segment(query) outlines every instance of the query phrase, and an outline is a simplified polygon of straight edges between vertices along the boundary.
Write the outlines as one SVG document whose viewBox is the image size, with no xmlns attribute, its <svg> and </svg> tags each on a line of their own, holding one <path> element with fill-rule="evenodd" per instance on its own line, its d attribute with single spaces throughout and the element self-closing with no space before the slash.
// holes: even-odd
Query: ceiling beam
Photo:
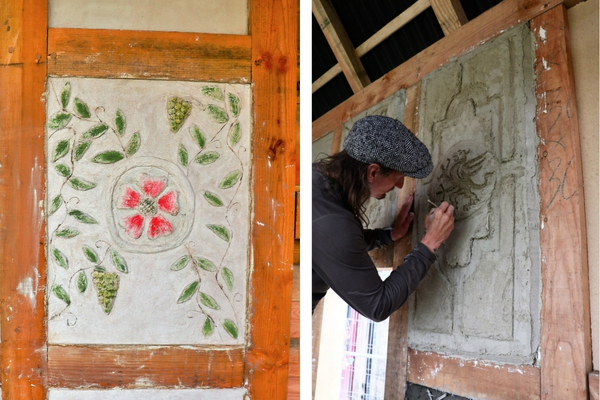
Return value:
<svg viewBox="0 0 600 400">
<path fill-rule="evenodd" d="M 340 66 L 354 93 L 358 92 L 371 83 L 362 63 L 345 30 L 330 0 L 313 0 L 313 13 L 323 32 Z"/>
<path fill-rule="evenodd" d="M 430 0 L 431 6 L 442 29 L 445 36 L 447 36 L 460 27 L 468 22 L 468 20 L 461 4 L 459 0 Z"/>
</svg>

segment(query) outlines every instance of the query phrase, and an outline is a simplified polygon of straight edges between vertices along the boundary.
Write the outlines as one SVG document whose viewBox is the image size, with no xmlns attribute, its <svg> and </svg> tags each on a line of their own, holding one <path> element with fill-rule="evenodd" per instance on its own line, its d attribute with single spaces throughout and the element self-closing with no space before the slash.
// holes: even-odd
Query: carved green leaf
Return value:
<svg viewBox="0 0 600 400">
<path fill-rule="evenodd" d="M 235 124 L 231 126 L 228 136 L 228 140 L 231 147 L 235 146 L 240 141 L 241 137 L 241 132 L 239 123 L 235 123 Z"/>
<path fill-rule="evenodd" d="M 79 221 L 88 224 L 97 224 L 98 222 L 91 216 L 79 210 L 73 210 L 69 211 L 68 215 L 72 216 Z"/>
<path fill-rule="evenodd" d="M 220 157 L 219 153 L 213 151 L 209 151 L 196 157 L 194 161 L 202 165 L 207 165 L 213 163 Z"/>
<path fill-rule="evenodd" d="M 167 108 L 170 126 L 171 126 L 171 130 L 174 134 L 180 129 L 183 124 L 185 120 L 191 112 L 191 103 L 181 98 L 173 97 L 168 100 L 167 104 Z"/>
<path fill-rule="evenodd" d="M 223 202 L 222 201 L 218 195 L 209 191 L 205 191 L 204 193 L 204 197 L 208 202 L 210 204 L 214 206 L 219 207 L 223 206 Z"/>
<path fill-rule="evenodd" d="M 77 286 L 80 293 L 84 293 L 86 291 L 88 282 L 87 279 L 85 272 L 81 271 L 78 276 L 77 281 Z"/>
<path fill-rule="evenodd" d="M 141 144 L 141 137 L 139 133 L 140 132 L 135 132 L 129 141 L 126 147 L 126 153 L 127 157 L 129 157 L 135 154 L 138 150 Z"/>
<path fill-rule="evenodd" d="M 186 286 L 186 287 L 182 292 L 179 297 L 177 302 L 178 304 L 183 303 L 187 301 L 194 295 L 198 288 L 199 281 L 195 281 Z"/>
<path fill-rule="evenodd" d="M 86 191 L 96 187 L 96 184 L 85 180 L 80 178 L 70 178 L 68 182 L 70 186 L 77 190 L 82 191 Z"/>
<path fill-rule="evenodd" d="M 63 301 L 68 305 L 70 305 L 71 301 L 69 296 L 65 289 L 60 285 L 53 285 L 52 290 L 56 297 Z"/>
<path fill-rule="evenodd" d="M 72 114 L 71 114 L 67 112 L 58 112 L 52 116 L 48 122 L 48 128 L 53 129 L 59 129 L 64 127 L 68 124 L 72 117 Z"/>
<path fill-rule="evenodd" d="M 55 234 L 56 237 L 65 238 L 71 238 L 76 236 L 80 233 L 77 229 L 68 227 L 64 228 L 56 231 Z"/>
<path fill-rule="evenodd" d="M 93 157 L 92 161 L 96 163 L 105 164 L 110 164 L 115 163 L 125 158 L 125 156 L 122 152 L 110 150 L 105 152 L 100 153 Z"/>
<path fill-rule="evenodd" d="M 216 100 L 223 100 L 224 98 L 222 90 L 220 88 L 212 86 L 206 86 L 202 88 L 202 93 L 208 97 L 212 98 Z"/>
<path fill-rule="evenodd" d="M 233 274 L 231 270 L 225 267 L 221 270 L 221 275 L 227 286 L 230 291 L 233 289 L 234 278 Z"/>
<path fill-rule="evenodd" d="M 224 177 L 219 186 L 222 189 L 227 189 L 233 187 L 238 181 L 241 175 L 241 171 L 240 170 L 236 170 L 229 173 Z"/>
<path fill-rule="evenodd" d="M 110 314 L 116 299 L 120 278 L 116 273 L 107 273 L 97 267 L 92 274 L 92 280 L 97 290 L 98 301 L 106 314 Z"/>
<path fill-rule="evenodd" d="M 93 249 L 89 247 L 84 245 L 83 247 L 82 245 L 82 250 L 84 254 L 84 255 L 90 262 L 94 263 L 98 263 L 99 259 L 97 254 Z"/>
<path fill-rule="evenodd" d="M 195 142 L 196 142 L 201 149 L 203 149 L 205 145 L 206 139 L 203 133 L 196 125 L 192 125 L 190 128 L 190 133 Z"/>
<path fill-rule="evenodd" d="M 229 118 L 225 110 L 222 108 L 212 104 L 209 104 L 207 108 L 209 116 L 215 121 L 219 123 L 223 123 L 228 122 Z"/>
<path fill-rule="evenodd" d="M 61 176 L 66 177 L 67 177 L 70 175 L 71 171 L 71 169 L 67 166 L 63 164 L 57 164 L 55 165 L 55 169 Z"/>
<path fill-rule="evenodd" d="M 85 139 L 95 139 L 103 135 L 108 129 L 108 125 L 104 124 L 101 124 L 94 126 L 82 134 L 82 138 Z"/>
<path fill-rule="evenodd" d="M 63 140 L 58 142 L 55 147 L 54 150 L 52 160 L 54 162 L 63 157 L 68 153 L 70 146 L 70 141 L 68 138 L 67 140 Z"/>
<path fill-rule="evenodd" d="M 91 116 L 88 105 L 84 102 L 78 98 L 76 97 L 74 100 L 74 104 L 75 110 L 78 115 L 83 118 L 88 118 Z"/>
<path fill-rule="evenodd" d="M 121 136 L 124 134 L 126 126 L 126 122 L 125 117 L 122 111 L 121 110 L 117 110 L 115 118 L 115 125 L 117 133 Z"/>
<path fill-rule="evenodd" d="M 61 103 L 63 110 L 67 108 L 70 98 L 71 90 L 71 86 L 69 82 L 66 82 L 61 93 L 60 97 Z"/>
<path fill-rule="evenodd" d="M 81 159 L 91 145 L 91 141 L 82 141 L 75 144 L 74 153 L 74 159 L 77 161 Z"/>
<path fill-rule="evenodd" d="M 123 273 L 128 273 L 128 267 L 125 259 L 118 252 L 113 249 L 110 250 L 112 264 L 114 265 L 117 270 Z"/>
<path fill-rule="evenodd" d="M 53 248 L 52 253 L 52 255 L 57 264 L 63 268 L 68 269 L 69 265 L 68 259 L 61 251 L 56 248 Z"/>
<path fill-rule="evenodd" d="M 219 304 L 217 302 L 214 298 L 207 294 L 199 291 L 199 295 L 201 303 L 210 308 L 215 310 L 219 310 L 220 308 Z"/>
<path fill-rule="evenodd" d="M 214 272 L 217 271 L 217 267 L 210 261 L 207 259 L 200 257 L 195 257 L 196 261 L 199 267 L 205 270 L 210 272 Z"/>
<path fill-rule="evenodd" d="M 229 335 L 235 339 L 237 339 L 238 335 L 238 330 L 236 325 L 232 320 L 226 319 L 225 319 L 223 323 L 223 327 Z"/>
<path fill-rule="evenodd" d="M 62 197 L 59 195 L 58 195 L 52 199 L 50 203 L 48 212 L 50 216 L 51 215 L 54 214 L 60 207 L 62 204 Z"/>
<path fill-rule="evenodd" d="M 234 116 L 234 117 L 238 118 L 240 111 L 240 101 L 239 97 L 236 96 L 230 93 L 229 95 L 228 93 L 228 98 L 230 109 L 230 110 Z"/>
<path fill-rule="evenodd" d="M 211 336 L 214 331 L 214 326 L 210 318 L 206 318 L 205 322 L 203 325 L 203 329 L 202 329 L 204 337 L 208 337 Z"/>
<path fill-rule="evenodd" d="M 187 150 L 183 144 L 180 144 L 178 151 L 178 157 L 179 163 L 183 166 L 187 166 L 188 162 L 188 154 Z"/>
<path fill-rule="evenodd" d="M 221 225 L 217 225 L 209 224 L 210 225 L 206 225 L 210 230 L 223 240 L 228 242 L 230 238 L 230 234 L 228 229 L 225 227 Z"/>
<path fill-rule="evenodd" d="M 181 270 L 186 267 L 189 262 L 190 258 L 189 256 L 185 255 L 173 263 L 170 269 L 173 271 L 177 271 Z"/>
</svg>

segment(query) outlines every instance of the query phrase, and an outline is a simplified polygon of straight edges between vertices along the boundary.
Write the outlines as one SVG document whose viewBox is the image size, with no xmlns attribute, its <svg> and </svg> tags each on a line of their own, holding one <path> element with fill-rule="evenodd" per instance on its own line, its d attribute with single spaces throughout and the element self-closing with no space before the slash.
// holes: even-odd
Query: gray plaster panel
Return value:
<svg viewBox="0 0 600 400">
<path fill-rule="evenodd" d="M 247 390 L 240 388 L 234 389 L 176 389 L 172 390 L 150 389 L 140 389 L 124 390 L 120 389 L 104 390 L 81 390 L 59 389 L 48 389 L 49 400 L 244 400 Z"/>
<path fill-rule="evenodd" d="M 329 132 L 322 137 L 312 143 L 312 157 L 313 162 L 326 157 L 331 154 L 331 149 L 333 141 L 334 132 Z"/>
<path fill-rule="evenodd" d="M 415 240 L 420 239 L 424 233 L 423 221 L 429 209 L 428 198 L 436 204 L 447 201 L 455 206 L 455 230 L 437 253 L 438 259 L 409 302 L 409 344 L 412 348 L 468 357 L 484 358 L 496 362 L 533 363 L 539 342 L 539 312 L 540 282 L 537 174 L 533 58 L 532 36 L 527 26 L 523 25 L 506 32 L 496 39 L 423 78 L 420 112 L 420 137 L 431 151 L 435 169 L 429 177 L 418 182 L 416 199 Z"/>
</svg>

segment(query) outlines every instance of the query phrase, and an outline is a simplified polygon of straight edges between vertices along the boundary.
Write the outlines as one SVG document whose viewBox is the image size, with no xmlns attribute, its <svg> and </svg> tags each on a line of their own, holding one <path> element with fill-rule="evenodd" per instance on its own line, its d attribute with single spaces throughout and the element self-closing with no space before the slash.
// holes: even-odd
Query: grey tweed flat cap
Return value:
<svg viewBox="0 0 600 400">
<path fill-rule="evenodd" d="M 406 176 L 419 179 L 427 177 L 431 173 L 433 166 L 430 153 L 424 144 L 417 138 L 398 120 L 384 116 L 368 116 L 355 122 L 344 142 L 344 148 L 349 155 L 357 160 L 368 164 L 375 163 L 397 171 Z"/>
</svg>

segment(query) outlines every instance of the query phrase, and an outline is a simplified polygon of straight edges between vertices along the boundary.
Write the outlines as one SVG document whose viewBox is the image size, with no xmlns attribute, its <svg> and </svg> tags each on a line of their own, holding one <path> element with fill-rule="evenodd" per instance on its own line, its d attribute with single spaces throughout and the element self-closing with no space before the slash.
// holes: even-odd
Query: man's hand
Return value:
<svg viewBox="0 0 600 400">
<path fill-rule="evenodd" d="M 414 199 L 414 192 L 406 200 L 402 206 L 397 216 L 391 231 L 391 238 L 395 241 L 403 237 L 407 233 L 409 226 L 412 221 L 414 217 L 414 213 L 408 211 L 412 208 L 411 207 Z"/>
<path fill-rule="evenodd" d="M 431 210 L 425 218 L 425 226 L 426 232 L 421 241 L 424 245 L 428 247 L 430 251 L 435 252 L 439 247 L 449 236 L 454 226 L 454 219 L 453 215 L 454 207 L 446 202 L 442 202 L 440 206 Z"/>
</svg>

